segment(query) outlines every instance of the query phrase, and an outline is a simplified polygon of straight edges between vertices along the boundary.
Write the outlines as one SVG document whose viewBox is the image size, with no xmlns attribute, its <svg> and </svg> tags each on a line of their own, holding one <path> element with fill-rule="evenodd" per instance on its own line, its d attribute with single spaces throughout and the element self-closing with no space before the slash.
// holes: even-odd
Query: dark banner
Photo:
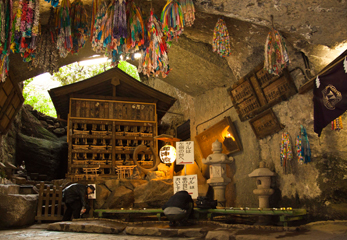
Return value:
<svg viewBox="0 0 347 240">
<path fill-rule="evenodd" d="M 347 109 L 347 74 L 344 66 L 346 59 L 344 59 L 335 66 L 329 71 L 323 75 L 319 75 L 316 80 L 314 90 L 314 131 L 320 136 L 323 128 L 327 126 L 332 121 L 344 113 Z"/>
</svg>

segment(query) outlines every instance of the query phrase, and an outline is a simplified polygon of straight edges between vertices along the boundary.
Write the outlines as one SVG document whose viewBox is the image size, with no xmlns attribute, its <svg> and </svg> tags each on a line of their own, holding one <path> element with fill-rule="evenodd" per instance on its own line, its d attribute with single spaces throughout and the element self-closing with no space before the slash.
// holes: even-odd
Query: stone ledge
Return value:
<svg viewBox="0 0 347 240">
<path fill-rule="evenodd" d="M 10 194 L 19 194 L 19 190 L 20 186 L 15 184 L 0 184 L 0 193 L 3 194 L 7 195 Z"/>
<path fill-rule="evenodd" d="M 183 229 L 171 228 L 146 227 L 128 226 L 125 231 L 127 232 L 125 233 L 129 235 L 146 236 L 151 236 L 172 237 L 179 237 L 196 238 L 200 238 L 205 237 L 208 231 L 201 228 L 187 228 Z"/>
<path fill-rule="evenodd" d="M 63 222 L 59 222 L 51 224 L 48 225 L 47 230 L 55 231 L 74 232 L 98 233 L 117 234 L 123 232 L 125 228 L 125 225 L 113 222 L 102 220 L 87 221 L 89 220 L 85 221 L 81 221 Z"/>
<path fill-rule="evenodd" d="M 266 230 L 279 231 L 287 231 L 292 232 L 304 230 L 306 229 L 306 225 L 300 226 L 291 227 L 275 226 L 250 225 L 242 224 L 230 224 L 213 221 L 199 221 L 195 220 L 197 221 L 192 221 L 195 225 L 199 225 L 203 224 L 210 225 L 214 225 L 217 227 L 225 229 L 245 230 L 248 229 Z M 128 226 L 131 225 L 144 225 L 148 224 L 154 225 L 152 224 L 165 225 L 169 225 L 169 221 L 151 221 L 131 222 L 127 222 L 120 220 L 116 219 L 96 218 L 85 218 L 81 219 L 77 219 L 73 221 L 90 221 L 101 220 L 119 223 L 121 223 Z"/>
</svg>

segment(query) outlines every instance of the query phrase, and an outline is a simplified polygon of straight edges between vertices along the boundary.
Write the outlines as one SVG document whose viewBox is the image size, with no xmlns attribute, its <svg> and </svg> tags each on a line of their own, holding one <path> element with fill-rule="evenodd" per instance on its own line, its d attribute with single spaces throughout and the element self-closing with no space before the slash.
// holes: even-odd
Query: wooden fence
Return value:
<svg viewBox="0 0 347 240">
<path fill-rule="evenodd" d="M 41 223 L 41 221 L 61 221 L 63 217 L 64 210 L 64 206 L 65 206 L 62 201 L 62 190 L 63 190 L 62 186 L 50 185 L 46 185 L 42 181 L 40 185 L 39 198 L 37 213 L 37 216 L 34 218 L 39 222 L 37 223 Z"/>
</svg>

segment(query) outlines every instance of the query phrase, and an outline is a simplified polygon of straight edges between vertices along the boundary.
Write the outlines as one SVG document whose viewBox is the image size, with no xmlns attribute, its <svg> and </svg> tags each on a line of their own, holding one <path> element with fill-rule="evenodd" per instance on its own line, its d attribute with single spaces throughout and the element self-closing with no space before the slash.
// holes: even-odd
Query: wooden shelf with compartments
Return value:
<svg viewBox="0 0 347 240">
<path fill-rule="evenodd" d="M 138 145 L 143 144 L 152 147 L 157 153 L 157 142 L 153 137 L 157 135 L 156 108 L 155 103 L 144 103 L 126 102 L 107 100 L 99 100 L 70 98 L 70 112 L 68 120 L 68 171 L 67 176 L 74 180 L 79 179 L 75 176 L 93 174 L 93 176 L 104 177 L 116 175 L 116 166 L 134 164 L 132 155 L 135 149 Z M 141 165 L 150 165 L 153 160 L 152 151 L 147 151 L 141 155 L 139 161 Z"/>
</svg>

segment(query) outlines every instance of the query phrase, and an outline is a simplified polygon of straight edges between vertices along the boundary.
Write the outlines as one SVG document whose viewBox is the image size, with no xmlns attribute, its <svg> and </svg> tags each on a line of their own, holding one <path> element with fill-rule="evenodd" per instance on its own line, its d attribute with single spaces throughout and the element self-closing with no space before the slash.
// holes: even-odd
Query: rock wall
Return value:
<svg viewBox="0 0 347 240">
<path fill-rule="evenodd" d="M 260 140 L 257 139 L 248 121 L 241 122 L 234 108 L 228 109 L 233 105 L 226 89 L 234 83 L 231 81 L 229 86 L 213 88 L 197 96 L 193 97 L 163 82 L 159 79 L 149 79 L 147 84 L 178 99 L 171 110 L 183 114 L 183 116 L 172 116 L 168 114 L 164 116 L 163 122 L 168 124 L 177 121 L 190 119 L 191 140 L 194 140 L 196 135 L 220 121 L 225 117 L 230 117 L 238 132 L 244 151 L 232 155 L 236 160 L 229 168 L 229 175 L 233 179 L 226 189 L 227 206 L 242 207 L 258 207 L 258 199 L 252 192 L 256 187 L 255 179 L 248 178 L 248 174 L 258 167 L 260 161 L 264 161 L 269 169 L 277 173 L 272 182 L 275 192 L 270 201 L 272 207 L 283 207 L 306 208 L 315 219 L 330 219 L 347 218 L 347 198 L 346 177 L 347 179 L 345 129 L 339 132 L 333 132 L 328 127 L 324 129 L 320 140 L 313 131 L 313 90 L 303 94 L 296 94 L 288 100 L 275 105 L 272 109 L 279 120 L 285 127 L 282 131 Z M 295 147 L 295 139 L 299 132 L 301 124 L 307 129 L 312 153 L 312 162 L 304 165 L 298 165 L 294 147 L 294 158 L 291 164 L 293 169 L 288 173 L 284 172 L 280 162 L 280 144 L 282 132 L 287 131 L 291 136 L 292 146 Z M 243 77 L 262 61 L 262 57 L 252 57 L 254 52 L 245 52 L 245 56 L 231 56 L 227 58 L 230 67 L 235 76 Z M 303 67 L 304 63 L 301 53 L 290 44 L 287 44 L 291 62 L 289 69 L 290 75 L 298 89 L 306 80 L 303 74 L 297 67 Z M 201 162 L 202 157 L 195 141 L 195 160 L 204 176 L 208 177 L 208 169 Z M 344 123 L 347 117 L 343 115 Z M 224 111 L 220 116 L 214 117 Z M 200 124 L 210 119 L 207 123 Z"/>
<path fill-rule="evenodd" d="M 16 146 L 16 140 L 17 134 L 21 127 L 21 121 L 22 111 L 19 111 L 10 127 L 8 131 L 5 135 L 0 135 L 0 161 L 3 162 L 9 162 L 13 164 L 15 164 L 16 151 L 15 152 Z"/>
<path fill-rule="evenodd" d="M 67 160 L 66 127 L 55 118 L 50 117 L 38 112 L 28 105 L 24 105 L 18 113 L 7 134 L 0 137 L 0 161 L 3 162 L 7 161 L 17 166 L 21 165 L 22 161 L 25 161 L 29 177 L 32 173 L 36 173 L 36 177 L 41 176 L 40 180 L 50 180 L 60 178 L 64 178 L 66 173 L 67 165 L 66 158 Z"/>
</svg>

